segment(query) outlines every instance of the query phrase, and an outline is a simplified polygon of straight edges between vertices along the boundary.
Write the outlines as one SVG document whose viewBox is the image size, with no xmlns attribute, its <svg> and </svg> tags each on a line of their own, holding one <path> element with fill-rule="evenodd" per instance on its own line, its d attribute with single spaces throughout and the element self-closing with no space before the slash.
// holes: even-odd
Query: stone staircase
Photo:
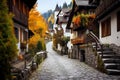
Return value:
<svg viewBox="0 0 120 80">
<path fill-rule="evenodd" d="M 107 74 L 112 75 L 120 75 L 120 55 L 116 55 L 116 54 L 113 50 L 108 47 L 103 47 L 103 49 L 97 48 L 95 47 L 97 46 L 93 45 L 93 48 L 97 49 L 97 54 L 100 56 L 104 64 L 104 65 L 105 70 L 106 68 Z M 103 51 L 102 52 L 102 50 L 103 50 Z M 102 55 L 102 53 L 103 53 L 103 54 Z"/>
</svg>

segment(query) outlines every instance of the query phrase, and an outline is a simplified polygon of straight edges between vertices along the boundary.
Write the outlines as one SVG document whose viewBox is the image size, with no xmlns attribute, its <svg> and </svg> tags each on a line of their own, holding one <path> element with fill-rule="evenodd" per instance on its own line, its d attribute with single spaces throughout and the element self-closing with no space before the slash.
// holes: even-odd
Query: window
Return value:
<svg viewBox="0 0 120 80">
<path fill-rule="evenodd" d="M 120 11 L 118 11 L 117 14 L 117 31 L 120 31 Z"/>
<path fill-rule="evenodd" d="M 20 42 L 24 41 L 23 40 L 23 31 L 24 30 L 20 29 Z"/>
<path fill-rule="evenodd" d="M 111 35 L 111 18 L 110 17 L 108 18 L 101 23 L 101 25 L 102 37 L 105 37 Z"/>
<path fill-rule="evenodd" d="M 28 38 L 27 33 L 26 31 L 23 31 L 23 41 L 27 41 L 27 36 Z"/>
<path fill-rule="evenodd" d="M 19 32 L 18 28 L 14 28 L 15 32 L 15 35 L 18 40 L 19 40 Z"/>
</svg>

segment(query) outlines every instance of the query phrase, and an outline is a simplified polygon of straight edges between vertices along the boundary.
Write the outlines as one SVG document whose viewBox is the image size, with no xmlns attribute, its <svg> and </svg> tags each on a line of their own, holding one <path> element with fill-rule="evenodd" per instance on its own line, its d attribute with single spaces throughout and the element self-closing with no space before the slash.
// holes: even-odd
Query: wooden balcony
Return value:
<svg viewBox="0 0 120 80">
<path fill-rule="evenodd" d="M 77 45 L 85 43 L 85 39 L 82 37 L 83 38 L 78 37 L 74 39 L 71 39 L 71 43 L 74 45 L 76 45 L 79 44 Z"/>
<path fill-rule="evenodd" d="M 12 7 L 13 10 L 12 11 L 14 15 L 13 20 L 19 23 L 20 24 L 21 24 L 25 27 L 29 26 L 28 25 L 28 15 L 23 14 L 20 10 L 17 10 L 19 9 L 15 6 Z"/>
<path fill-rule="evenodd" d="M 100 4 L 97 8 L 95 12 L 97 17 L 98 16 L 100 15 L 108 9 L 111 7 L 109 6 L 111 6 L 118 1 L 120 0 L 101 0 L 104 2 L 100 2 Z"/>
<path fill-rule="evenodd" d="M 72 29 L 75 31 L 83 30 L 87 28 L 85 26 L 81 26 L 73 25 Z"/>
</svg>

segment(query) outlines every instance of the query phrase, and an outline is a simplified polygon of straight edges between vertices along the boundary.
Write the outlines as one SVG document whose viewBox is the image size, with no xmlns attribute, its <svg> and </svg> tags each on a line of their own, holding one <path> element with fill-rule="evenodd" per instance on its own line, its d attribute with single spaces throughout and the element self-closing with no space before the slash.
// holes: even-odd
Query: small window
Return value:
<svg viewBox="0 0 120 80">
<path fill-rule="evenodd" d="M 110 17 L 108 18 L 101 23 L 101 25 L 102 37 L 110 36 L 111 34 L 111 18 Z"/>
<path fill-rule="evenodd" d="M 16 38 L 19 40 L 19 32 L 18 28 L 14 28 Z"/>
<path fill-rule="evenodd" d="M 120 31 L 120 11 L 118 11 L 117 14 L 117 31 Z"/>
</svg>

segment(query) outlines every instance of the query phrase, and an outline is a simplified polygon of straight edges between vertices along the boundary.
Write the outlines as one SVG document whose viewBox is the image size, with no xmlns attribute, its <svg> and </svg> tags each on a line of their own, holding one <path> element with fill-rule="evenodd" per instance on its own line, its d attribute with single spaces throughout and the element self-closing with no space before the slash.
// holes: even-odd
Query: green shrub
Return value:
<svg viewBox="0 0 120 80">
<path fill-rule="evenodd" d="M 10 61 L 16 57 L 17 53 L 17 41 L 14 34 L 14 29 L 12 19 L 12 15 L 8 14 L 7 1 L 5 0 L 1 0 L 0 3 L 0 79 L 6 80 L 10 80 L 11 76 L 10 78 L 11 73 L 10 72 Z"/>
</svg>

